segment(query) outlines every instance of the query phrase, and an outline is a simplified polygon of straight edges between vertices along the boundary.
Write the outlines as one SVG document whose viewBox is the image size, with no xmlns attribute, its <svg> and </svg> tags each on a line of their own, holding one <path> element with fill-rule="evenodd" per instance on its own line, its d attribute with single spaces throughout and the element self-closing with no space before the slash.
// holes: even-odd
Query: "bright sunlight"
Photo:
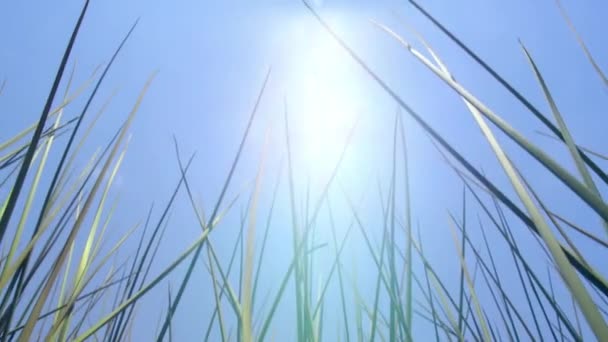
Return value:
<svg viewBox="0 0 608 342">
<path fill-rule="evenodd" d="M 297 57 L 288 59 L 291 72 L 288 77 L 287 94 L 290 117 L 290 132 L 294 138 L 294 151 L 306 166 L 306 170 L 313 177 L 326 175 L 337 162 L 360 113 L 360 101 L 357 95 L 358 83 L 353 81 L 352 73 L 348 68 L 348 59 L 343 50 L 329 37 L 307 21 L 293 21 L 289 35 L 294 41 L 305 42 L 305 46 L 297 48 L 302 52 Z"/>
</svg>

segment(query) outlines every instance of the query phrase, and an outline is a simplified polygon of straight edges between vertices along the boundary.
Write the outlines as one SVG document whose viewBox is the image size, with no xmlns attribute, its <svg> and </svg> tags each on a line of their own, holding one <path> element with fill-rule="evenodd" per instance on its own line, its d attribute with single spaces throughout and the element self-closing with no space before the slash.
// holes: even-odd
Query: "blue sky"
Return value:
<svg viewBox="0 0 608 342">
<path fill-rule="evenodd" d="M 265 219 L 280 160 L 284 157 L 283 107 L 286 101 L 293 133 L 298 197 L 303 201 L 308 181 L 314 198 L 327 176 L 353 122 L 360 119 L 339 180 L 354 198 L 361 198 L 362 210 L 371 225 L 378 225 L 377 180 L 389 186 L 392 126 L 397 105 L 332 41 L 299 1 L 209 2 L 93 1 L 71 60 L 76 63 L 76 85 L 85 80 L 96 66 L 105 62 L 135 19 L 141 17 L 140 23 L 105 82 L 94 105 L 96 110 L 116 88 L 117 94 L 86 148 L 89 153 L 106 141 L 128 113 L 147 77 L 155 70 L 160 71 L 140 110 L 132 131 L 133 137 L 113 195 L 121 195 L 115 222 L 118 233 L 144 217 L 152 201 L 159 209 L 166 201 L 179 175 L 171 136 L 177 137 L 183 156 L 198 152 L 189 179 L 208 212 L 212 209 L 267 69 L 272 68 L 269 84 L 243 158 L 229 192 L 229 199 L 254 177 L 267 129 L 271 140 L 259 216 Z M 574 170 L 564 147 L 535 133 L 542 125 L 516 101 L 405 1 L 324 1 L 316 6 L 336 30 L 400 95 L 477 166 L 515 198 L 487 143 L 459 98 L 395 42 L 370 24 L 369 19 L 378 20 L 405 35 L 402 20 L 419 30 L 433 46 L 458 80 L 522 133 Z M 602 152 L 608 149 L 604 136 L 608 92 L 594 72 L 551 0 L 495 2 L 472 0 L 453 2 L 420 0 L 422 4 L 546 114 L 551 113 L 516 40 L 520 38 L 536 60 L 574 136 L 580 144 Z M 0 101 L 0 142 L 37 119 L 68 37 L 80 9 L 81 1 L 54 3 L 1 2 L 0 7 L 0 78 L 8 81 Z M 419 127 L 407 119 L 414 217 L 420 224 L 426 252 L 448 279 L 457 279 L 459 270 L 447 221 L 447 211 L 460 212 L 462 184 L 443 162 Z M 577 199 L 563 191 L 564 187 L 506 138 L 497 133 L 516 164 L 550 207 L 597 233 L 602 233 L 598 219 Z M 177 340 L 197 339 L 203 333 L 200 327 L 214 304 L 207 272 L 199 265 L 175 319 L 174 329 Z M 603 16 L 608 6 L 600 1 L 564 1 L 567 11 L 602 68 L 607 69 L 608 51 L 603 43 Z M 279 208 L 264 271 L 267 288 L 273 290 L 291 252 L 287 187 L 281 187 Z M 176 206 L 156 265 L 158 272 L 200 233 L 184 192 Z M 142 301 L 134 331 L 140 341 L 151 337 L 160 311 L 157 302 L 166 298 L 165 284 Z M 362 293 L 373 286 L 373 268 L 358 234 L 352 235 L 347 253 L 356 263 Z M 211 237 L 226 261 L 236 234 L 244 198 Z M 277 337 L 291 337 L 289 295 L 275 325 Z M 330 192 L 343 228 L 350 220 L 338 187 Z M 523 246 L 537 247 L 522 225 L 514 229 Z M 503 242 L 496 256 L 506 267 L 512 267 Z M 589 246 L 589 259 L 597 261 L 606 256 L 593 246 Z M 84 102 L 78 101 L 66 111 L 69 117 L 76 115 Z M 170 279 L 174 289 L 183 270 L 181 266 Z M 418 319 L 415 329 L 423 337 L 427 327 Z M 542 265 L 541 254 L 530 248 L 530 257 Z M 330 260 L 330 252 L 318 256 L 320 266 Z M 474 222 L 479 209 L 472 206 L 468 218 Z M 328 320 L 335 319 L 338 312 L 328 312 Z M 495 233 L 489 237 L 499 243 Z"/>
</svg>

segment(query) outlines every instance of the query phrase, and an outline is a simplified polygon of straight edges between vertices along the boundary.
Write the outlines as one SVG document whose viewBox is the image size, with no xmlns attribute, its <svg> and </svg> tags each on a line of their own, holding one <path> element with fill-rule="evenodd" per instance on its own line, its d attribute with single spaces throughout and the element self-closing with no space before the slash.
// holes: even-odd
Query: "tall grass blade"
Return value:
<svg viewBox="0 0 608 342">
<path fill-rule="evenodd" d="M 597 187 L 585 165 L 582 159 L 578 149 L 562 116 L 549 90 L 543 77 L 530 54 L 522 42 L 520 40 L 520 44 L 527 59 L 532 68 L 535 75 L 542 89 L 546 99 L 550 106 L 566 144 L 578 170 L 583 179 L 585 184 L 597 197 L 602 198 L 600 193 Z M 605 221 L 601 222 L 608 233 L 608 223 Z"/>
<path fill-rule="evenodd" d="M 30 143 L 11 192 L 8 198 L 7 204 L 0 221 L 0 241 L 2 241 L 14 209 L 26 178 L 35 151 L 37 147 L 46 123 L 47 118 L 63 75 L 65 67 L 69 58 L 75 41 L 90 1 L 86 0 L 77 22 L 72 32 L 71 37 L 64 53 L 45 105 Z"/>
<path fill-rule="evenodd" d="M 485 105 L 457 82 L 442 65 L 438 67 L 434 65 L 400 36 L 385 26 L 379 24 L 375 24 L 381 29 L 397 40 L 410 53 L 461 96 L 469 108 L 477 122 L 483 117 L 489 120 L 521 147 L 552 173 L 595 211 L 601 217 L 608 222 L 608 206 L 595 194 L 568 172 L 558 163 L 539 148 L 530 142 L 504 120 Z"/>
<path fill-rule="evenodd" d="M 421 13 L 428 19 L 442 32 L 485 70 L 506 89 L 514 97 L 521 103 L 562 141 L 565 141 L 559 130 L 552 122 L 535 107 L 519 92 L 512 86 L 501 76 L 468 47 L 450 31 L 446 28 L 436 19 L 414 0 L 409 0 L 410 3 Z M 583 152 L 581 150 L 581 155 L 585 162 L 604 182 L 608 184 L 608 175 L 594 162 Z"/>
<path fill-rule="evenodd" d="M 475 309 L 477 312 L 478 318 L 481 322 L 481 326 L 483 334 L 483 339 L 487 341 L 491 340 L 491 339 L 487 323 L 482 312 L 480 303 L 475 290 L 473 282 L 467 267 L 463 252 L 458 244 L 458 240 L 456 230 L 454 227 L 455 223 L 451 217 L 450 218 L 449 224 L 460 260 L 461 266 L 464 271 L 464 273 L 467 283 L 468 288 L 472 298 Z M 463 227 L 463 241 L 465 240 L 466 234 Z"/>
<path fill-rule="evenodd" d="M 605 74 L 595 60 L 586 45 L 584 41 L 580 35 L 575 28 L 560 0 L 554 0 L 562 16 L 570 29 L 575 36 L 578 43 L 582 49 L 585 55 L 596 72 L 602 81 L 603 81 L 604 85 L 608 87 L 608 79 Z"/>
<path fill-rule="evenodd" d="M 94 196 L 102 181 L 103 177 L 106 173 L 114 157 L 118 150 L 120 144 L 124 138 L 129 127 L 141 103 L 146 92 L 154 79 L 155 73 L 147 81 L 134 106 L 130 114 L 126 124 L 123 128 L 114 146 L 100 172 L 100 173 L 83 206 L 83 213 L 79 215 L 68 237 L 66 246 L 71 245 L 71 241 L 75 239 L 76 235 L 82 224 L 86 215 L 85 215 L 92 203 Z M 67 255 L 68 249 L 64 247 L 57 258 L 53 266 L 51 274 L 45 285 L 43 290 L 34 307 L 19 339 L 21 341 L 28 341 L 33 331 L 34 326 L 51 289 L 55 279 L 58 275 Z"/>
<path fill-rule="evenodd" d="M 240 157 L 251 126 L 256 115 L 258 106 L 260 102 L 270 75 L 270 68 L 266 75 L 265 79 L 254 106 L 234 160 L 213 211 L 209 220 L 210 225 L 208 229 L 211 229 L 218 213 L 221 204 L 231 180 L 235 169 Z M 169 311 L 162 328 L 158 336 L 158 340 L 161 342 L 168 328 L 168 323 L 176 310 L 181 300 L 184 290 L 188 283 L 199 255 L 202 249 L 203 244 L 198 245 L 184 277 L 181 283 L 172 306 Z"/>
</svg>

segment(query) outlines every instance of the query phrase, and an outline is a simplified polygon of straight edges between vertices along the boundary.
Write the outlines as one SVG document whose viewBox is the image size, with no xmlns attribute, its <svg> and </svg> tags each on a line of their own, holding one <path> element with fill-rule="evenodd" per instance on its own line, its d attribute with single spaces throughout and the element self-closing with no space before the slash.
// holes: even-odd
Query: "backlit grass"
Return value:
<svg viewBox="0 0 608 342">
<path fill-rule="evenodd" d="M 191 167 L 195 155 L 183 156 L 176 136 L 173 144 L 180 173 L 170 196 L 150 208 L 135 225 L 122 229 L 110 246 L 104 245 L 113 225 L 112 216 L 117 210 L 129 210 L 108 196 L 128 152 L 130 128 L 149 87 L 154 87 L 155 71 L 146 79 L 128 114 L 116 126 L 113 136 L 92 155 L 83 155 L 82 146 L 96 132 L 95 125 L 112 98 L 106 99 L 100 109 L 92 114 L 91 104 L 137 25 L 137 21 L 119 42 L 106 66 L 96 69 L 83 84 L 72 86 L 75 70 L 67 71 L 89 4 L 86 0 L 69 39 L 40 117 L 35 123 L 0 142 L 0 340 L 129 340 L 136 329 L 150 329 L 151 323 L 138 320 L 138 303 L 154 299 L 151 292 L 163 293 L 155 335 L 158 340 L 173 340 L 177 311 L 183 310 L 194 274 L 204 269 L 212 283 L 201 290 L 213 313 L 199 319 L 194 340 L 282 340 L 275 325 L 287 323 L 297 341 L 343 340 L 350 341 L 476 340 L 548 340 L 579 341 L 585 339 L 607 340 L 608 282 L 600 267 L 594 266 L 585 247 L 590 243 L 605 251 L 608 241 L 599 231 L 608 232 L 608 205 L 602 197 L 608 181 L 604 154 L 579 145 L 557 103 L 539 62 L 521 41 L 522 58 L 526 60 L 551 113 L 546 115 L 538 108 L 419 3 L 411 0 L 408 6 L 430 22 L 542 124 L 542 134 L 563 145 L 575 168 L 571 169 L 509 123 L 508 114 L 500 112 L 457 81 L 445 59 L 412 27 L 393 28 L 378 22 L 370 23 L 456 93 L 479 129 L 510 186 L 498 185 L 461 152 L 460 142 L 448 139 L 398 93 L 336 32 L 324 15 L 305 2 L 304 9 L 385 94 L 397 104 L 390 135 L 390 176 L 363 199 L 353 198 L 351 190 L 340 182 L 339 171 L 352 148 L 357 126 L 353 127 L 324 185 L 316 195 L 301 186 L 294 160 L 292 115 L 287 104 L 273 129 L 281 130 L 282 161 L 276 170 L 267 161 L 272 133 L 267 134 L 250 185 L 233 184 L 235 171 L 240 166 L 273 71 L 270 67 L 261 83 L 244 128 L 233 140 L 239 143 L 208 216 L 196 198 Z M 411 194 L 410 155 L 407 132 L 410 128 L 425 132 L 447 169 L 452 170 L 463 189 L 458 212 L 446 207 L 444 234 L 454 240 L 449 262 L 457 268 L 457 281 L 442 278 L 437 261 L 428 256 L 428 238 L 423 241 L 419 218 L 425 215 L 412 209 L 417 199 Z M 530 184 L 524 167 L 513 162 L 512 153 L 500 140 L 509 141 L 564 185 L 562 195 L 584 204 L 595 217 L 596 227 L 584 227 L 551 208 Z M 157 253 L 167 231 L 173 231 L 170 216 L 178 201 L 185 203 L 196 219 L 198 235 L 166 265 L 157 264 Z M 559 1 L 556 6 L 604 88 L 608 83 L 605 75 Z M 289 230 L 291 255 L 276 256 L 267 243 L 278 229 Z M 239 221 L 233 245 L 216 244 L 213 239 L 229 217 Z M 371 273 L 344 253 L 349 243 L 365 247 L 355 253 L 372 265 Z M 537 251 L 522 250 L 523 243 L 512 232 L 524 228 Z M 380 209 L 373 218 L 364 217 L 360 202 L 372 200 Z M 271 258 L 282 258 L 287 267 L 267 273 Z M 404 28 L 425 50 L 418 50 L 406 35 L 396 33 Z M 499 263 L 511 263 L 516 274 L 505 274 Z M 543 258 L 546 269 L 527 256 L 531 253 Z M 83 108 L 74 108 L 74 100 L 84 98 Z M 345 207 L 346 219 L 334 209 Z M 369 279 L 360 279 L 358 273 L 375 275 Z M 276 211 L 279 201 L 289 210 Z M 89 161 L 78 169 L 76 159 Z M 363 291 L 362 280 L 373 288 Z M 275 222 L 288 217 L 287 226 Z M 500 261 L 497 250 L 507 251 Z M 562 287 L 569 296 L 557 294 Z M 67 92 L 58 95 L 61 84 Z M 0 96 L 7 85 L 1 82 Z"/>
</svg>

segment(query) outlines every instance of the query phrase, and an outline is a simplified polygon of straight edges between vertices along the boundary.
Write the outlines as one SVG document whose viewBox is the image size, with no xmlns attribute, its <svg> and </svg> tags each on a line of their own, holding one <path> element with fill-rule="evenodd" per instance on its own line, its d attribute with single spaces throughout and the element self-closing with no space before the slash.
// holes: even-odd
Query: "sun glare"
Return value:
<svg viewBox="0 0 608 342">
<path fill-rule="evenodd" d="M 322 86 L 318 86 L 306 96 L 308 102 L 299 111 L 297 120 L 299 124 L 297 128 L 300 141 L 300 152 L 311 168 L 322 168 L 334 164 L 337 160 L 346 141 L 350 128 L 354 122 L 354 109 L 348 102 L 348 98 L 340 94 L 335 88 Z"/>
<path fill-rule="evenodd" d="M 295 106 L 290 106 L 290 119 L 293 123 L 293 130 L 295 151 L 306 165 L 307 171 L 314 175 L 326 174 L 333 168 L 338 160 L 346 142 L 350 131 L 356 120 L 358 103 L 357 86 L 352 77 L 352 72 L 347 69 L 347 56 L 331 37 L 309 27 L 299 27 L 297 33 L 308 35 L 302 41 L 309 43 L 298 48 L 302 51 L 289 62 L 291 66 L 289 85 L 289 103 L 295 102 Z M 301 33 L 300 30 L 306 30 L 306 33 Z"/>
</svg>

